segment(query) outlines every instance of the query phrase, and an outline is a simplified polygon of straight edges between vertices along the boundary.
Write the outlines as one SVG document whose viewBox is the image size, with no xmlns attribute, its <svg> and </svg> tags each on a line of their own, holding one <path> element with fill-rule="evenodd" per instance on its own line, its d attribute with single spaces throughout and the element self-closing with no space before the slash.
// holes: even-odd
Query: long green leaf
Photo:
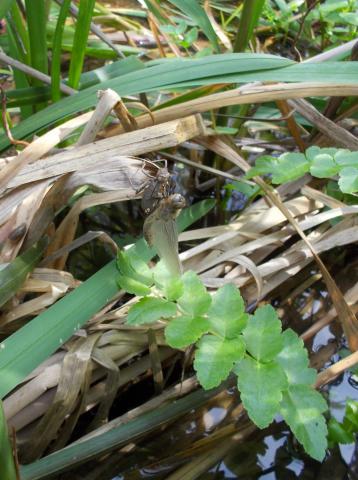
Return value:
<svg viewBox="0 0 358 480">
<path fill-rule="evenodd" d="M 23 24 L 23 20 L 18 6 L 16 2 L 14 2 L 9 13 L 6 15 L 9 51 L 10 56 L 24 63 L 29 63 L 29 43 L 28 34 Z M 17 69 L 13 69 L 13 73 L 15 82 L 16 89 L 28 88 L 30 84 L 26 74 Z M 33 108 L 24 105 L 21 109 L 21 118 L 25 119 L 33 114 Z"/>
<path fill-rule="evenodd" d="M 322 84 L 337 83 L 358 84 L 358 62 L 329 62 L 325 63 L 303 63 L 292 65 L 278 69 L 237 73 L 204 78 L 199 78 L 165 86 L 169 89 L 207 85 L 219 83 L 244 83 L 257 81 L 294 82 L 321 82 Z"/>
<path fill-rule="evenodd" d="M 258 72 L 258 77 L 261 70 L 280 68 L 294 64 L 293 61 L 276 56 L 261 54 L 249 54 L 231 54 L 215 55 L 193 60 L 172 60 L 165 62 L 152 62 L 148 64 L 146 72 L 133 72 L 102 82 L 101 89 L 111 88 L 122 96 L 136 94 L 146 91 L 160 89 L 177 82 L 183 82 L 187 80 L 217 76 L 218 72 L 226 75 L 234 73 L 236 74 L 253 70 Z M 79 111 L 93 107 L 97 102 L 97 87 L 93 86 L 68 98 L 64 98 L 60 101 L 50 106 L 45 110 L 34 115 L 27 121 L 22 122 L 13 129 L 13 135 L 17 138 L 23 138 L 54 123 L 59 120 Z M 0 140 L 0 151 L 10 145 L 9 141 L 4 134 Z"/>
<path fill-rule="evenodd" d="M 219 83 L 244 83 L 250 81 L 285 81 L 289 82 L 312 81 L 358 84 L 358 62 L 347 62 L 303 63 L 297 64 L 287 59 L 270 55 L 241 53 L 242 54 L 229 54 L 215 55 L 199 59 L 179 60 L 164 62 L 158 62 L 144 71 L 134 72 L 101 83 L 101 89 L 112 88 L 121 96 L 137 94 L 144 91 L 149 91 L 194 85 L 203 85 Z M 97 87 L 93 86 L 70 97 L 65 98 L 41 112 L 26 120 L 13 129 L 13 135 L 17 138 L 23 138 L 37 131 L 50 125 L 60 119 L 95 105 L 97 101 Z M 0 141 L 0 151 L 9 145 L 8 139 L 3 135 Z"/>
<path fill-rule="evenodd" d="M 95 0 L 81 0 L 79 6 L 79 10 L 76 24 L 76 28 L 70 65 L 69 74 L 69 85 L 77 90 L 80 79 L 85 53 L 86 46 L 91 23 Z"/>
<path fill-rule="evenodd" d="M 254 29 L 257 24 L 262 10 L 266 0 L 245 0 L 244 3 L 243 8 L 240 19 L 239 27 L 233 48 L 235 52 L 242 52 L 247 48 L 248 44 L 251 39 Z"/>
<path fill-rule="evenodd" d="M 217 36 L 205 11 L 201 6 L 197 0 L 170 0 L 170 2 L 176 6 L 201 28 L 203 32 L 210 41 L 213 46 L 217 52 L 220 52 L 220 49 L 218 41 Z"/>
<path fill-rule="evenodd" d="M 16 480 L 17 476 L 16 473 L 16 469 L 13 456 L 12 449 L 8 435 L 7 425 L 3 410 L 2 402 L 0 400 L 0 462 L 1 480 Z"/>
<path fill-rule="evenodd" d="M 30 47 L 29 36 L 27 27 L 26 22 L 21 11 L 17 2 L 14 2 L 11 7 L 11 8 L 6 17 L 8 25 L 9 23 L 15 31 L 15 35 L 16 37 L 19 50 L 21 56 L 16 58 L 26 64 L 30 64 Z"/>
<path fill-rule="evenodd" d="M 80 80 L 80 89 L 84 89 L 110 79 L 126 73 L 144 68 L 144 64 L 135 56 L 130 56 L 130 57 L 112 63 L 91 71 L 83 73 Z M 30 105 L 44 101 L 51 99 L 51 88 L 47 86 L 45 87 L 39 87 L 19 88 L 7 91 L 7 104 L 8 108 L 11 108 L 24 105 Z"/>
<path fill-rule="evenodd" d="M 53 305 L 0 344 L 0 374 L 1 378 L 0 391 L 0 397 L 2 398 L 28 375 L 34 369 L 66 341 L 93 315 L 109 301 L 118 290 L 116 279 L 117 272 L 114 260 L 99 271 L 76 289 Z"/>
<path fill-rule="evenodd" d="M 96 437 L 91 438 L 86 441 L 69 446 L 59 451 L 45 457 L 31 464 L 22 467 L 20 471 L 21 475 L 21 480 L 41 480 L 60 473 L 106 453 L 118 447 L 136 439 L 175 418 L 206 403 L 211 398 L 218 393 L 221 389 L 214 389 L 206 392 L 200 389 L 176 401 L 160 407 L 152 411 L 148 412 L 133 420 Z"/>
<path fill-rule="evenodd" d="M 51 87 L 52 101 L 58 101 L 61 97 L 60 87 L 61 75 L 61 53 L 62 37 L 65 25 L 66 20 L 71 2 L 71 0 L 64 0 L 61 5 L 57 21 L 56 26 L 55 32 L 53 37 L 52 52 L 51 77 Z"/>
<path fill-rule="evenodd" d="M 25 0 L 26 10 L 26 16 L 29 35 L 30 47 L 30 58 L 32 67 L 44 73 L 48 73 L 48 62 L 46 40 L 46 24 L 47 18 L 45 5 L 45 1 L 35 2 L 32 0 Z M 43 85 L 40 80 L 33 79 L 33 85 Z"/>
<path fill-rule="evenodd" d="M 19 256 L 13 261 L 0 270 L 0 306 L 4 305 L 18 290 L 24 282 L 29 272 L 31 272 L 39 261 L 47 245 L 47 239 L 43 239 L 36 245 L 32 247 L 23 254 Z"/>
<path fill-rule="evenodd" d="M 66 341 L 90 318 L 107 303 L 118 291 L 117 277 L 118 273 L 116 262 L 112 261 L 73 291 L 57 302 L 0 344 L 0 398 L 2 398 L 17 385 L 34 369 Z M 187 209 L 183 210 L 178 218 L 178 230 L 182 230 L 195 221 L 213 207 L 215 201 L 205 201 Z M 151 258 L 154 254 L 144 241 L 140 239 L 135 246 L 136 250 L 143 257 Z"/>
</svg>

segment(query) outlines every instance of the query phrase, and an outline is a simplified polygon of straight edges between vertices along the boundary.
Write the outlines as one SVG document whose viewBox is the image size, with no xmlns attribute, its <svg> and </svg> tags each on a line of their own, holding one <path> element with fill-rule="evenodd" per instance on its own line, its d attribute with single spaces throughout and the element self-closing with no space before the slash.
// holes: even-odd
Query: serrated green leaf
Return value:
<svg viewBox="0 0 358 480">
<path fill-rule="evenodd" d="M 358 192 L 358 169 L 353 167 L 344 167 L 340 172 L 340 177 L 338 183 L 340 188 L 343 193 L 347 193 L 349 194 Z"/>
<path fill-rule="evenodd" d="M 243 335 L 246 343 L 247 349 L 254 358 L 260 361 L 268 362 L 275 358 L 275 357 L 282 348 L 283 344 L 283 339 L 281 333 L 281 323 L 274 308 L 270 305 L 266 305 L 257 309 L 254 315 L 250 317 L 247 326 L 243 331 Z"/>
<path fill-rule="evenodd" d="M 344 419 L 344 423 L 345 425 L 349 424 L 350 428 L 357 433 L 358 431 L 358 401 L 352 400 L 353 399 L 348 399 L 346 405 L 346 410 Z"/>
<path fill-rule="evenodd" d="M 310 168 L 310 173 L 314 176 L 320 178 L 324 178 L 336 175 L 339 172 L 340 168 L 335 161 L 333 157 L 327 154 L 319 154 L 314 157 L 313 162 Z"/>
<path fill-rule="evenodd" d="M 298 153 L 285 153 L 279 157 L 279 162 L 274 172 L 272 172 L 272 182 L 276 184 L 280 184 L 292 181 L 303 176 L 307 172 L 309 168 L 309 163 L 307 159 L 304 154 Z"/>
<path fill-rule="evenodd" d="M 126 251 L 124 250 L 119 251 L 117 257 L 117 266 L 122 275 L 129 277 L 149 287 L 153 285 L 153 273 L 144 260 L 132 250 L 130 249 Z"/>
<path fill-rule="evenodd" d="M 205 317 L 193 317 L 182 316 L 172 319 L 165 330 L 165 337 L 168 344 L 174 348 L 182 348 L 196 342 L 203 334 L 208 332 L 210 328 L 210 325 L 208 321 Z"/>
<path fill-rule="evenodd" d="M 328 441 L 331 443 L 349 444 L 355 442 L 355 435 L 351 432 L 345 429 L 343 424 L 339 422 L 334 418 L 330 418 L 328 425 Z"/>
<path fill-rule="evenodd" d="M 186 315 L 193 316 L 200 316 L 205 314 L 208 310 L 210 306 L 212 300 L 210 295 L 207 291 L 201 280 L 199 278 L 193 271 L 187 271 L 182 275 L 182 279 L 184 286 L 184 291 L 183 295 L 179 298 L 177 303 Z"/>
<path fill-rule="evenodd" d="M 258 157 L 255 162 L 255 166 L 250 169 L 246 174 L 246 177 L 249 178 L 249 179 L 259 175 L 271 174 L 276 167 L 276 166 L 278 162 L 278 158 L 267 155 L 259 157 Z"/>
<path fill-rule="evenodd" d="M 312 162 L 316 156 L 323 152 L 321 148 L 317 146 L 310 146 L 305 152 L 306 158 L 310 161 Z"/>
<path fill-rule="evenodd" d="M 194 366 L 200 384 L 206 389 L 212 389 L 226 379 L 233 367 L 234 363 L 242 359 L 245 351 L 245 343 L 242 336 L 232 339 L 221 339 L 212 335 L 204 335 L 198 343 L 195 355 Z"/>
<path fill-rule="evenodd" d="M 212 298 L 212 303 L 208 313 L 208 319 L 211 325 L 213 331 L 226 338 L 234 338 L 240 333 L 246 325 L 248 316 L 245 312 L 244 302 L 238 289 L 232 284 L 227 284 L 217 290 L 215 294 Z"/>
<path fill-rule="evenodd" d="M 255 165 L 246 175 L 249 179 L 256 175 L 268 174 L 272 174 L 272 182 L 275 184 L 280 184 L 297 179 L 304 175 L 309 169 L 310 164 L 305 155 L 300 153 L 284 153 L 277 158 L 268 156 L 259 157 L 256 161 Z"/>
<path fill-rule="evenodd" d="M 153 270 L 154 274 L 154 281 L 156 286 L 163 294 L 168 300 L 173 301 L 178 299 L 182 295 L 184 290 L 184 286 L 182 281 L 180 277 L 174 276 L 170 274 L 165 265 L 162 261 L 159 261 Z"/>
<path fill-rule="evenodd" d="M 128 276 L 126 276 L 119 274 L 117 278 L 117 281 L 120 288 L 131 294 L 137 295 L 140 296 L 148 295 L 150 292 L 150 288 L 144 284 Z"/>
<path fill-rule="evenodd" d="M 277 355 L 276 360 L 283 368 L 287 376 L 290 385 L 295 384 L 305 384 L 312 385 L 315 383 L 317 374 L 315 370 L 309 367 L 308 353 L 304 346 L 303 342 L 293 330 L 287 329 L 282 333 L 283 343 L 283 348 Z"/>
<path fill-rule="evenodd" d="M 325 419 L 322 413 L 327 410 L 327 405 L 322 395 L 307 385 L 291 385 L 288 390 L 283 393 L 283 399 L 281 403 L 280 412 L 299 442 L 302 444 L 305 450 L 310 456 L 319 461 L 323 460 L 327 446 L 327 428 Z"/>
<path fill-rule="evenodd" d="M 358 168 L 358 153 L 357 151 L 351 152 L 349 150 L 343 149 L 339 149 L 336 153 L 334 157 L 335 160 L 338 165 L 346 167 L 353 167 Z"/>
<path fill-rule="evenodd" d="M 253 422 L 260 428 L 265 428 L 273 421 L 274 417 L 278 412 L 282 398 L 282 391 L 288 387 L 288 382 L 284 371 L 280 365 L 276 362 L 262 363 L 248 357 L 243 359 L 235 366 L 234 371 L 238 376 L 238 387 L 243 404 Z"/>
<path fill-rule="evenodd" d="M 115 260 L 113 260 L 63 298 L 56 302 L 35 318 L 28 322 L 24 326 L 1 342 L 0 351 L 0 397 L 2 398 L 18 385 L 26 376 L 58 349 L 61 344 L 69 339 L 80 327 L 114 298 L 118 292 L 118 286 L 117 281 L 118 271 Z M 186 209 L 178 217 L 179 230 L 183 230 L 205 214 L 215 205 L 215 201 L 210 199 L 199 202 Z M 131 249 L 148 261 L 155 255 L 141 239 Z"/>
<path fill-rule="evenodd" d="M 144 297 L 138 302 L 129 309 L 127 317 L 127 324 L 136 325 L 144 324 L 148 324 L 157 321 L 162 318 L 168 318 L 174 316 L 176 313 L 176 305 L 163 299 L 155 297 Z"/>
</svg>

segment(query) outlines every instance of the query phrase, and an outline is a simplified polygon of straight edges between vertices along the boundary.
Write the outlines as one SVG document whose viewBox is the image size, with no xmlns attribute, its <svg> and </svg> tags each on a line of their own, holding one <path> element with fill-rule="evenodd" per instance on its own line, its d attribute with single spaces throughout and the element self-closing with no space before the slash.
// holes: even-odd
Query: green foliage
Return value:
<svg viewBox="0 0 358 480">
<path fill-rule="evenodd" d="M 235 372 L 238 377 L 238 387 L 241 393 L 241 399 L 252 420 L 261 428 L 267 427 L 273 420 L 279 409 L 282 398 L 282 392 L 288 387 L 288 381 L 284 371 L 280 365 L 276 362 L 271 362 L 263 363 L 253 358 L 247 357 L 236 365 Z"/>
<path fill-rule="evenodd" d="M 196 27 L 190 28 L 188 30 L 188 24 L 185 20 L 179 19 L 176 25 L 165 25 L 160 27 L 162 31 L 169 34 L 174 40 L 177 44 L 187 49 L 191 47 L 191 46 L 197 39 L 199 31 Z"/>
<path fill-rule="evenodd" d="M 239 27 L 235 41 L 234 46 L 234 51 L 237 52 L 245 51 L 252 36 L 255 28 L 257 24 L 261 13 L 265 3 L 265 0 L 245 0 L 243 5 L 243 9 L 241 14 Z"/>
<path fill-rule="evenodd" d="M 74 332 L 78 329 L 107 303 L 110 299 L 118 293 L 117 275 L 118 271 L 116 262 L 112 261 L 73 291 L 57 302 L 6 339 L 0 343 L 0 398 L 2 398 L 14 388 L 32 371 L 72 336 Z M 41 254 L 40 252 L 33 252 L 27 259 L 20 257 L 10 266 L 17 266 L 11 271 L 6 268 L 2 278 L 6 281 L 3 293 L 7 295 L 9 284 L 13 279 L 21 284 L 27 272 L 31 270 Z M 177 219 L 179 232 L 183 230 L 207 213 L 216 203 L 212 200 L 204 200 L 182 211 Z M 132 258 L 139 257 L 148 261 L 154 256 L 154 252 L 148 247 L 145 241 L 141 239 L 131 248 Z M 16 286 L 11 289 L 11 294 L 15 293 Z"/>
<path fill-rule="evenodd" d="M 44 251 L 47 246 L 48 242 L 47 238 L 44 238 L 35 245 L 19 256 L 14 260 L 8 264 L 5 265 L 0 271 L 0 306 L 4 305 L 11 297 L 15 295 L 18 290 L 26 280 L 26 278 L 40 260 Z"/>
<path fill-rule="evenodd" d="M 260 157 L 256 160 L 255 167 L 251 168 L 247 174 L 247 178 L 251 178 L 258 175 L 268 174 L 272 175 L 272 182 L 275 184 L 279 184 L 294 180 L 304 175 L 309 169 L 309 163 L 304 154 L 296 153 L 285 153 L 277 157 L 268 156 L 268 155 Z"/>
<path fill-rule="evenodd" d="M 337 443 L 342 444 L 347 444 L 355 442 L 355 436 L 358 432 L 358 402 L 351 399 L 347 399 L 345 414 L 342 422 L 338 422 L 334 417 L 330 418 L 328 424 L 328 440 L 330 447 Z"/>
<path fill-rule="evenodd" d="M 277 314 L 271 305 L 266 305 L 256 310 L 255 315 L 251 317 L 250 321 L 245 329 L 243 333 L 248 351 L 256 360 L 267 362 L 272 360 L 280 351 L 282 349 L 283 341 L 281 333 L 281 323 L 277 316 Z"/>
<path fill-rule="evenodd" d="M 45 4 L 45 2 L 34 2 L 31 0 L 25 0 L 26 10 L 26 17 L 29 37 L 30 49 L 30 59 L 32 67 L 46 74 L 48 70 L 48 62 L 46 40 L 46 28 L 47 14 Z M 33 79 L 33 84 L 38 85 L 42 85 L 41 81 Z"/>
<path fill-rule="evenodd" d="M 53 101 L 58 101 L 61 97 L 60 87 L 61 75 L 61 64 L 62 42 L 62 38 L 65 27 L 66 20 L 71 2 L 71 0 L 64 0 L 61 5 L 57 21 L 56 26 L 55 32 L 53 37 L 52 48 L 51 76 L 51 92 Z"/>
<path fill-rule="evenodd" d="M 217 386 L 228 377 L 233 368 L 235 363 L 243 358 L 245 351 L 245 344 L 242 337 L 231 339 L 222 338 L 209 334 L 203 336 L 198 343 L 195 355 L 194 365 L 200 384 L 206 389 L 210 389 Z"/>
<path fill-rule="evenodd" d="M 211 55 L 203 58 L 189 59 L 166 59 L 145 64 L 145 71 L 141 70 L 117 76 L 101 83 L 101 89 L 111 88 L 122 96 L 138 94 L 144 91 L 148 92 L 156 90 L 173 88 L 177 86 L 209 85 L 219 83 L 225 83 L 255 81 L 307 81 L 339 82 L 356 83 L 358 68 L 357 62 L 346 62 L 304 63 L 296 64 L 291 60 L 272 55 L 241 53 L 243 54 L 231 54 Z M 97 102 L 97 86 L 92 86 L 68 98 L 64 98 L 22 122 L 13 129 L 13 137 L 20 139 L 26 137 L 46 127 L 79 111 L 93 107 Z M 0 139 L 0 151 L 9 146 L 9 141 L 4 134 Z M 143 86 L 143 77 L 147 80 Z"/>
<path fill-rule="evenodd" d="M 183 295 L 184 287 L 183 281 L 180 277 L 171 275 L 163 262 L 160 260 L 154 269 L 154 281 L 157 288 L 161 290 L 165 298 L 169 300 L 176 300 Z"/>
<path fill-rule="evenodd" d="M 182 277 L 184 288 L 183 293 L 177 301 L 178 305 L 183 312 L 187 315 L 194 316 L 198 316 L 202 315 L 206 313 L 211 303 L 211 296 L 207 293 L 206 289 L 196 274 L 191 271 L 187 271 Z"/>
<path fill-rule="evenodd" d="M 128 313 L 127 319 L 127 323 L 133 325 L 148 324 L 161 319 L 162 318 L 168 318 L 174 316 L 176 313 L 176 308 L 175 304 L 166 300 L 159 298 L 155 297 L 145 296 L 137 303 L 131 307 Z"/>
<path fill-rule="evenodd" d="M 154 276 L 156 286 L 151 288 L 150 294 L 143 297 L 128 310 L 127 323 L 140 325 L 160 320 L 165 323 L 165 338 L 170 347 L 182 349 L 190 345 L 195 344 L 194 368 L 200 383 L 205 389 L 217 388 L 233 371 L 237 376 L 238 387 L 243 404 L 252 420 L 261 428 L 268 426 L 277 414 L 281 414 L 305 449 L 314 458 L 322 460 L 325 454 L 327 430 L 323 413 L 326 409 L 326 404 L 320 394 L 312 388 L 317 373 L 309 367 L 308 356 L 301 339 L 290 329 L 282 332 L 281 323 L 274 308 L 269 305 L 258 308 L 253 316 L 246 314 L 244 302 L 238 289 L 232 284 L 223 285 L 212 297 L 207 291 L 199 277 L 193 271 L 188 271 L 181 277 L 181 281 L 168 289 L 163 286 L 168 278 L 159 267 Z M 122 276 L 134 269 L 130 266 L 123 264 L 123 254 L 118 263 Z M 129 254 L 124 260 L 130 264 L 132 260 Z"/>
<path fill-rule="evenodd" d="M 210 41 L 213 46 L 218 53 L 220 51 L 218 41 L 216 34 L 208 17 L 205 11 L 201 6 L 198 0 L 171 0 L 169 1 L 177 7 L 193 21 L 194 21 L 197 26 L 201 28 L 203 32 Z M 190 46 L 193 41 L 195 41 L 194 36 L 196 34 L 189 34 L 190 30 L 187 35 L 191 35 L 193 40 L 189 39 L 187 36 L 187 40 Z"/>
<path fill-rule="evenodd" d="M 174 348 L 184 348 L 191 344 L 195 343 L 202 335 L 210 330 L 210 325 L 207 318 L 198 316 L 180 316 L 172 319 L 165 329 L 165 337 L 168 344 Z"/>
<path fill-rule="evenodd" d="M 259 157 L 256 161 L 255 166 L 251 168 L 247 174 L 247 178 L 251 178 L 258 175 L 271 175 L 273 184 L 280 184 L 297 179 L 309 172 L 313 176 L 319 178 L 327 178 L 339 175 L 338 184 L 342 193 L 351 194 L 358 192 L 358 152 L 351 152 L 347 149 L 325 148 L 320 148 L 315 146 L 307 149 L 305 153 L 284 153 L 278 157 L 266 156 Z"/>
<path fill-rule="evenodd" d="M 234 338 L 241 333 L 247 322 L 248 316 L 245 312 L 245 308 L 243 300 L 237 288 L 233 284 L 228 284 L 217 290 L 216 295 L 213 295 L 212 305 L 208 312 L 208 317 L 213 333 L 225 338 L 230 339 Z"/>
<path fill-rule="evenodd" d="M 75 34 L 73 43 L 68 82 L 71 87 L 77 89 L 79 84 L 85 53 L 85 49 L 87 42 L 93 10 L 95 4 L 95 0 L 80 0 Z"/>
<path fill-rule="evenodd" d="M 1 480 L 15 480 L 17 477 L 15 464 L 11 444 L 9 439 L 8 434 L 7 424 L 3 409 L 2 403 L 0 400 L 0 458 Z"/>
<path fill-rule="evenodd" d="M 340 188 L 343 193 L 353 193 L 358 192 L 358 168 L 352 167 L 344 167 L 340 172 L 340 177 L 338 183 L 338 184 Z"/>
<path fill-rule="evenodd" d="M 6 14 L 10 8 L 12 4 L 13 0 L 2 0 L 2 2 L 0 4 L 0 19 L 2 19 Z"/>
<path fill-rule="evenodd" d="M 276 358 L 277 362 L 281 365 L 285 372 L 289 382 L 289 384 L 305 384 L 312 385 L 315 383 L 317 374 L 315 370 L 309 367 L 309 362 L 307 350 L 304 347 L 303 340 L 299 338 L 293 330 L 287 329 L 282 333 L 283 346 Z"/>
<path fill-rule="evenodd" d="M 146 295 L 150 293 L 150 288 L 153 284 L 153 273 L 149 268 L 144 260 L 132 249 L 127 251 L 119 251 L 117 258 L 117 266 L 121 273 L 117 279 L 119 286 L 128 292 L 137 295 Z"/>
<path fill-rule="evenodd" d="M 283 392 L 283 398 L 280 408 L 280 413 L 288 424 L 296 437 L 310 455 L 317 460 L 322 461 L 325 455 L 325 451 L 327 447 L 327 427 L 322 413 L 327 410 L 327 405 L 322 395 L 313 389 L 308 385 L 303 385 L 291 385 L 287 390 Z"/>
</svg>

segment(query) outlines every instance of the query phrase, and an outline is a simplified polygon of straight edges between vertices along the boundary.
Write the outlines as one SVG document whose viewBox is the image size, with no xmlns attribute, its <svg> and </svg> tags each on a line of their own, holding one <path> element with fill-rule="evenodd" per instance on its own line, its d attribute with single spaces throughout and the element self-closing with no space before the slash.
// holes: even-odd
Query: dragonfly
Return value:
<svg viewBox="0 0 358 480">
<path fill-rule="evenodd" d="M 142 208 L 145 215 L 151 215 L 157 207 L 160 201 L 174 193 L 175 187 L 175 182 L 167 167 L 167 163 L 165 159 L 164 167 L 160 167 L 153 162 L 146 160 L 142 171 L 150 178 L 136 189 L 136 193 L 143 192 L 141 203 Z"/>
<path fill-rule="evenodd" d="M 168 196 L 160 200 L 155 210 L 147 216 L 144 222 L 143 229 L 144 237 L 149 245 L 155 249 L 158 255 L 165 265 L 170 274 L 174 276 L 180 276 L 182 273 L 182 268 L 178 253 L 178 234 L 176 222 L 176 218 L 186 203 L 184 197 L 177 193 Z"/>
</svg>

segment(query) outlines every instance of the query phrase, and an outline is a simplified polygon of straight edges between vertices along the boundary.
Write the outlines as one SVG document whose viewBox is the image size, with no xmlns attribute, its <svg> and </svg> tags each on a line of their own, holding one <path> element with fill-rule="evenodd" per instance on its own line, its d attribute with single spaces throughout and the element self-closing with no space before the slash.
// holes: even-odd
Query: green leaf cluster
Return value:
<svg viewBox="0 0 358 480">
<path fill-rule="evenodd" d="M 180 278 L 171 278 L 160 263 L 154 270 L 152 278 L 137 258 L 121 253 L 118 262 L 121 272 L 120 284 L 124 288 L 123 278 L 128 274 L 132 275 L 131 279 L 149 290 L 149 278 L 153 285 L 149 294 L 143 297 L 128 310 L 127 323 L 134 325 L 148 324 L 160 320 L 165 322 L 165 339 L 172 348 L 182 349 L 195 344 L 194 368 L 200 383 L 205 390 L 219 386 L 232 373 L 237 374 L 237 383 L 243 404 L 253 422 L 260 428 L 266 428 L 278 414 L 283 417 L 307 452 L 315 459 L 323 460 L 327 444 L 327 429 L 323 413 L 327 408 L 325 400 L 313 387 L 316 377 L 316 371 L 309 367 L 308 356 L 301 339 L 290 329 L 282 332 L 281 323 L 274 308 L 269 305 L 258 308 L 253 316 L 245 313 L 245 306 L 239 290 L 232 284 L 227 284 L 217 290 L 215 294 L 210 295 L 200 279 L 194 272 L 188 271 Z M 127 265 L 132 261 L 136 268 Z"/>
<path fill-rule="evenodd" d="M 161 26 L 161 30 L 167 33 L 173 37 L 177 44 L 185 48 L 190 48 L 192 44 L 196 41 L 198 37 L 199 31 L 197 27 L 195 27 L 188 29 L 188 25 L 186 21 L 182 19 L 179 19 L 176 25 L 165 25 Z"/>
<path fill-rule="evenodd" d="M 307 149 L 305 153 L 284 153 L 278 157 L 264 156 L 258 158 L 254 167 L 250 169 L 247 174 L 247 178 L 251 178 L 258 175 L 271 175 L 273 184 L 280 184 L 300 178 L 306 173 L 318 178 L 327 178 L 339 176 L 338 184 L 342 192 L 346 194 L 352 194 L 358 192 L 358 152 L 352 152 L 346 149 L 326 148 L 321 148 L 314 146 Z"/>
<path fill-rule="evenodd" d="M 339 422 L 333 417 L 330 418 L 328 424 L 328 440 L 330 447 L 337 443 L 344 444 L 355 443 L 355 437 L 358 432 L 358 401 L 348 399 L 346 405 L 345 415 L 342 422 Z"/>
</svg>

